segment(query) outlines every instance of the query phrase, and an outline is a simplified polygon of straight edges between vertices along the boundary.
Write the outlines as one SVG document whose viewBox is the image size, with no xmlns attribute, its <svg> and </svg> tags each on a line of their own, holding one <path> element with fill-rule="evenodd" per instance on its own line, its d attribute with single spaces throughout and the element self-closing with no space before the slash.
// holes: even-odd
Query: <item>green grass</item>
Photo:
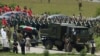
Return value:
<svg viewBox="0 0 100 56">
<path fill-rule="evenodd" d="M 40 2 L 41 0 L 0 0 L 0 3 L 9 4 L 13 4 L 14 3 L 21 6 L 21 7 L 26 6 L 29 8 L 32 8 L 34 14 L 41 14 L 46 11 L 46 12 L 55 13 L 57 12 L 60 13 L 70 16 L 72 16 L 72 14 L 74 14 L 78 15 L 79 14 L 78 7 L 78 2 L 75 0 L 51 0 L 51 2 L 52 3 L 48 4 L 47 0 L 42 0 L 43 2 L 42 3 Z M 83 1 L 82 3 L 83 5 L 82 12 L 83 16 L 95 16 L 95 13 L 98 7 L 99 8 L 100 7 L 100 3 L 96 3 Z"/>
<path fill-rule="evenodd" d="M 94 38 L 96 43 L 96 51 L 100 51 L 100 36 L 98 37 L 96 37 Z"/>
<path fill-rule="evenodd" d="M 0 52 L 0 55 L 5 56 L 45 56 L 42 54 L 37 54 L 35 53 L 22 55 L 23 54 L 16 54 L 8 52 Z M 71 54 L 67 55 L 69 54 L 51 54 L 48 56 L 81 56 L 79 55 Z M 85 55 L 88 56 L 93 56 L 91 55 Z"/>
<path fill-rule="evenodd" d="M 27 7 L 32 9 L 34 14 L 41 14 L 46 11 L 47 12 L 54 13 L 58 12 L 69 16 L 72 16 L 72 14 L 76 14 L 76 17 L 79 13 L 78 8 L 78 4 L 76 0 L 51 0 L 51 3 L 49 4 L 48 5 L 47 0 L 43 0 L 42 4 L 40 1 L 41 0 L 0 0 L 0 3 L 6 4 L 10 5 L 8 4 L 13 4 L 20 5 L 23 9 L 24 6 L 28 6 Z M 83 1 L 82 4 L 83 4 L 82 11 L 83 16 L 90 17 L 91 16 L 95 16 L 97 8 L 100 8 L 100 3 L 96 3 Z M 23 56 L 20 54 L 6 53 L 1 53 L 0 51 L 0 55 L 5 56 Z M 100 50 L 100 41 L 99 40 L 100 38 L 98 37 L 99 38 L 95 38 L 96 43 L 97 47 L 97 50 Z M 43 54 L 26 54 L 26 56 L 43 56 Z M 64 53 L 63 55 L 61 54 L 52 54 L 54 55 L 51 54 L 50 56 L 64 56 Z M 79 56 L 77 55 L 65 55 L 68 56 Z"/>
</svg>

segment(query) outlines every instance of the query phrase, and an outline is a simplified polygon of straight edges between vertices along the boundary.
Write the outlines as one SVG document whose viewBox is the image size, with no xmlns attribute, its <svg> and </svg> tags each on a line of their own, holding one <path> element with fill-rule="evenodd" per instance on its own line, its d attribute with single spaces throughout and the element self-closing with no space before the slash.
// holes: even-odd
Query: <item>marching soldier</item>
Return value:
<svg viewBox="0 0 100 56">
<path fill-rule="evenodd" d="M 30 19 L 30 25 L 32 28 L 32 23 L 33 23 L 32 19 Z"/>
<path fill-rule="evenodd" d="M 36 24 L 34 20 L 32 18 L 32 25 L 30 26 L 35 27 L 36 27 Z"/>
<path fill-rule="evenodd" d="M 29 19 L 26 19 L 25 24 L 26 26 L 30 26 L 30 22 Z"/>
<path fill-rule="evenodd" d="M 35 21 L 37 30 L 39 31 L 40 27 L 40 25 L 38 21 L 37 20 Z"/>
<path fill-rule="evenodd" d="M 17 19 L 13 19 L 13 24 L 15 30 L 18 22 Z"/>
</svg>

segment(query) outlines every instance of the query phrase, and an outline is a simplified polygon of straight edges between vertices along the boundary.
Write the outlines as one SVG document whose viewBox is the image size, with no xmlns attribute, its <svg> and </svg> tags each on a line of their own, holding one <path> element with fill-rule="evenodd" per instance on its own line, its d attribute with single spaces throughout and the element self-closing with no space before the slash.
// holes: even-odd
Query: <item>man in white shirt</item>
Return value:
<svg viewBox="0 0 100 56">
<path fill-rule="evenodd" d="M 2 47 L 9 47 L 9 45 L 6 32 L 3 27 L 1 30 L 1 34 L 2 38 L 1 39 Z"/>
<path fill-rule="evenodd" d="M 2 37 L 4 29 L 3 28 L 5 27 L 2 27 L 0 31 L 1 35 L 1 39 L 0 40 L 3 47 L 3 38 Z"/>
</svg>

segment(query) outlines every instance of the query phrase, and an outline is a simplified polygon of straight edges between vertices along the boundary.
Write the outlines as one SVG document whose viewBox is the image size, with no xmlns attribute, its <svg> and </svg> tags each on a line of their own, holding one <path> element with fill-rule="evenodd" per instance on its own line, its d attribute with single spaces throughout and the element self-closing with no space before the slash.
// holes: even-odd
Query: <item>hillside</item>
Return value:
<svg viewBox="0 0 100 56">
<path fill-rule="evenodd" d="M 72 16 L 70 15 L 74 14 L 78 15 L 79 13 L 78 7 L 78 3 L 77 0 L 51 0 L 51 2 L 49 5 L 48 0 L 1 0 L 0 3 L 6 4 L 10 5 L 8 4 L 14 4 L 22 6 L 20 7 L 27 6 L 29 8 L 31 8 L 33 10 L 34 14 L 41 14 L 46 11 L 46 12 L 55 13 L 60 13 L 65 14 L 69 16 Z M 83 16 L 94 16 L 95 14 L 96 9 L 100 7 L 100 3 L 96 3 L 84 1 L 82 1 L 82 6 L 83 4 L 82 11 Z"/>
</svg>

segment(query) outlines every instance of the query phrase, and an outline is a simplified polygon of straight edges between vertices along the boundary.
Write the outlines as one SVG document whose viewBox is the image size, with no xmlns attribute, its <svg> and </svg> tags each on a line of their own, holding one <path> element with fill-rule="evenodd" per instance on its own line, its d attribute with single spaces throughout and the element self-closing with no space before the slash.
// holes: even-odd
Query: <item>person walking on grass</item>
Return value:
<svg viewBox="0 0 100 56">
<path fill-rule="evenodd" d="M 18 45 L 17 41 L 14 41 L 13 44 L 13 52 L 17 54 L 18 54 Z"/>
<path fill-rule="evenodd" d="M 30 51 L 30 47 L 31 43 L 30 44 L 31 40 L 29 37 L 26 37 L 26 44 L 25 42 L 26 46 L 26 51 Z"/>
<path fill-rule="evenodd" d="M 16 31 L 19 32 L 17 34 L 17 38 L 21 48 L 21 52 L 24 56 L 25 54 L 25 38 L 24 40 L 23 35 L 21 31 L 21 30 Z"/>
<path fill-rule="evenodd" d="M 3 35 L 4 29 L 5 27 L 3 25 L 0 31 L 1 31 L 1 43 L 3 48 L 4 44 L 4 42 L 3 44 L 4 40 Z"/>
<path fill-rule="evenodd" d="M 82 9 L 82 0 L 78 0 L 78 3 L 79 11 L 83 10 Z"/>
<path fill-rule="evenodd" d="M 7 35 L 5 28 L 1 29 L 1 30 L 2 42 L 1 40 L 2 43 L 3 51 L 10 51 L 10 48 L 8 40 Z"/>
<path fill-rule="evenodd" d="M 21 48 L 21 52 L 24 56 L 25 54 L 25 39 L 22 39 L 20 43 Z"/>
</svg>

